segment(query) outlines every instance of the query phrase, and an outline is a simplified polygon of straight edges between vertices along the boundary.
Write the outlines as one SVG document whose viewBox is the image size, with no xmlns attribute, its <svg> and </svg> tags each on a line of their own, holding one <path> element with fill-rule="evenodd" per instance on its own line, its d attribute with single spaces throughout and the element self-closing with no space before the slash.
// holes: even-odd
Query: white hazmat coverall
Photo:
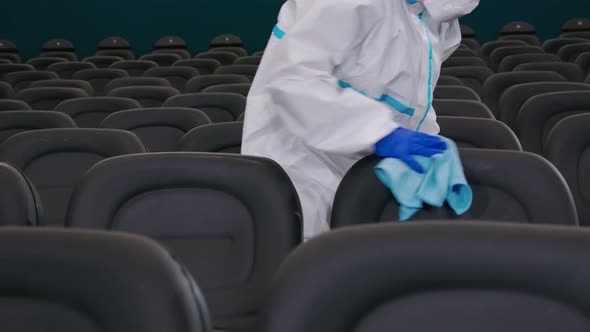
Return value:
<svg viewBox="0 0 590 332">
<path fill-rule="evenodd" d="M 328 230 L 331 208 L 337 187 L 345 174 L 356 161 L 374 152 L 374 144 L 400 126 L 428 134 L 437 134 L 439 130 L 435 113 L 431 106 L 433 90 L 439 77 L 441 64 L 460 45 L 461 35 L 457 18 L 471 12 L 478 4 L 480 0 L 420 0 L 412 5 L 406 0 L 288 0 L 283 6 L 248 97 L 242 145 L 242 154 L 267 157 L 274 160 L 283 167 L 294 183 L 302 204 L 304 225 L 304 235 L 306 239 Z"/>
</svg>

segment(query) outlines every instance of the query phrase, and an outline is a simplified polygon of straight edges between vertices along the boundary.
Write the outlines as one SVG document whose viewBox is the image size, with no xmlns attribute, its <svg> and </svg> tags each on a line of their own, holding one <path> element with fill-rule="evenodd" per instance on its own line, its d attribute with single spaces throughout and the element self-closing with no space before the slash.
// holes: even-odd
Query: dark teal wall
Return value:
<svg viewBox="0 0 590 332">
<path fill-rule="evenodd" d="M 36 55 L 42 43 L 51 38 L 62 37 L 73 41 L 82 55 L 93 54 L 96 43 L 105 36 L 120 35 L 128 38 L 138 53 L 148 53 L 153 42 L 163 35 L 176 33 L 187 40 L 193 53 L 205 49 L 210 39 L 215 35 L 228 32 L 239 33 L 252 51 L 263 49 L 282 2 L 278 0 L 118 0 L 89 0 L 83 1 L 63 0 L 59 1 L 35 0 L 31 1 L 3 1 L 0 25 L 0 39 L 12 39 L 27 57 Z M 494 38 L 499 28 L 505 23 L 512 20 L 526 20 L 536 25 L 542 38 L 548 38 L 557 34 L 561 25 L 566 19 L 585 14 L 590 15 L 588 0 L 542 0 L 528 1 L 506 0 L 483 0 L 480 6 L 474 14 L 464 19 L 465 23 L 475 27 L 482 41 Z"/>
</svg>

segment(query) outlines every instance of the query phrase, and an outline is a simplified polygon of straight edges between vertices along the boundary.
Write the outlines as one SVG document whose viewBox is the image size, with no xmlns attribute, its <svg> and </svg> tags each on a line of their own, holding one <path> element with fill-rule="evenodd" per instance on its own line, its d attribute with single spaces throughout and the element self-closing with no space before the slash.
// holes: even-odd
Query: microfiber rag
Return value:
<svg viewBox="0 0 590 332">
<path fill-rule="evenodd" d="M 466 180 L 460 158 L 455 143 L 450 139 L 441 137 L 447 145 L 445 152 L 431 157 L 414 156 L 415 160 L 424 168 L 425 174 L 420 174 L 412 170 L 403 161 L 392 158 L 387 158 L 381 161 L 375 168 L 375 173 L 381 182 L 388 187 L 400 205 L 399 217 L 400 221 L 408 220 L 423 207 L 424 203 L 441 208 L 446 201 L 458 216 L 464 213 L 471 207 L 473 196 L 472 191 Z"/>
</svg>

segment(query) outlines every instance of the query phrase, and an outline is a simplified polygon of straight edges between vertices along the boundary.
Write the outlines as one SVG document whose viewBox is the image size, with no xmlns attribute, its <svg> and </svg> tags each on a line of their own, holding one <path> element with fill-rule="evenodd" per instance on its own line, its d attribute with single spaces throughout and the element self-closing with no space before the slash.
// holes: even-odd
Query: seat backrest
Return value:
<svg viewBox="0 0 590 332">
<path fill-rule="evenodd" d="M 461 149 L 460 154 L 466 178 L 473 191 L 473 202 L 470 209 L 465 214 L 458 216 L 446 205 L 440 208 L 427 206 L 414 216 L 412 220 L 464 219 L 469 220 L 473 219 L 542 224 L 554 224 L 577 225 L 575 208 L 572 196 L 562 176 L 547 160 L 535 154 L 517 151 L 474 149 Z M 358 224 L 382 222 L 399 220 L 399 205 L 393 195 L 375 176 L 374 168 L 382 159 L 374 157 L 368 157 L 356 163 L 345 176 L 337 191 L 332 212 L 332 227 L 348 226 Z"/>
<path fill-rule="evenodd" d="M 95 54 L 95 56 L 109 56 L 121 58 L 123 60 L 133 60 L 135 59 L 135 55 L 132 50 L 124 49 L 109 49 L 105 50 L 98 50 Z"/>
<path fill-rule="evenodd" d="M 22 90 L 16 94 L 15 99 L 24 101 L 35 110 L 45 110 L 49 111 L 54 109 L 58 104 L 65 100 L 84 97 L 88 97 L 87 91 L 77 88 L 55 87 L 41 87 L 39 88 L 30 88 Z"/>
<path fill-rule="evenodd" d="M 253 81 L 254 77 L 255 76 L 258 69 L 258 65 L 232 65 L 230 66 L 225 66 L 218 68 L 215 72 L 215 74 L 236 74 L 245 76 L 251 81 Z"/>
<path fill-rule="evenodd" d="M 191 53 L 186 49 L 166 48 L 162 48 L 164 49 L 154 49 L 151 54 L 158 54 L 162 53 L 167 54 L 174 54 L 180 56 L 183 60 L 192 58 L 191 57 Z"/>
<path fill-rule="evenodd" d="M 148 70 L 152 68 L 157 68 L 158 64 L 152 61 L 140 60 L 126 60 L 122 61 L 116 62 L 109 66 L 109 68 L 114 69 L 120 69 L 126 71 L 130 77 L 141 77 Z"/>
<path fill-rule="evenodd" d="M 135 331 L 208 332 L 211 324 L 207 317 L 208 313 L 202 294 L 193 280 L 165 249 L 148 239 L 134 235 L 95 231 L 55 229 L 33 229 L 21 227 L 8 227 L 0 231 L 0 264 L 5 267 L 0 273 L 0 280 L 2 287 L 0 307 L 3 313 L 3 323 L 13 331 L 32 332 L 50 328 L 62 331 L 92 332 L 104 330 L 114 332 Z"/>
<path fill-rule="evenodd" d="M 498 71 L 500 64 L 504 58 L 511 55 L 522 54 L 543 53 L 543 51 L 540 47 L 534 46 L 511 46 L 507 47 L 501 47 L 496 49 L 490 54 L 489 59 L 490 66 L 494 71 Z"/>
<path fill-rule="evenodd" d="M 130 131 L 140 138 L 145 145 L 148 151 L 155 152 L 170 151 L 174 151 L 182 137 L 193 128 L 209 124 L 210 120 L 203 112 L 195 109 L 185 108 L 144 108 L 116 112 L 105 118 L 99 127 L 109 129 L 120 129 Z"/>
<path fill-rule="evenodd" d="M 519 135 L 516 124 L 516 121 L 521 108 L 527 100 L 534 96 L 546 93 L 555 92 L 590 90 L 590 85 L 583 83 L 557 82 L 538 82 L 536 83 L 527 83 L 515 85 L 507 89 L 500 99 L 499 104 L 499 119 L 513 129 Z"/>
<path fill-rule="evenodd" d="M 589 160 L 590 152 L 588 148 L 590 140 L 590 131 L 587 129 L 590 124 L 590 115 L 587 113 L 567 117 L 557 123 L 552 129 L 545 142 L 544 151 L 545 155 L 559 170 L 567 182 L 575 199 L 579 218 L 580 224 L 586 226 L 590 225 L 590 195 L 588 195 L 590 188 L 587 170 L 589 166 L 590 158 Z"/>
<path fill-rule="evenodd" d="M 179 94 L 177 90 L 171 87 L 157 86 L 132 86 L 128 87 L 123 87 L 112 90 L 108 94 L 109 97 L 121 97 L 134 99 L 140 103 L 143 108 L 154 107 L 160 107 L 168 99 Z"/>
<path fill-rule="evenodd" d="M 111 36 L 101 40 L 97 46 L 98 50 L 104 49 L 102 50 L 111 49 L 131 49 L 131 45 L 130 44 L 126 39 L 119 36 Z"/>
<path fill-rule="evenodd" d="M 576 61 L 578 55 L 585 52 L 590 52 L 590 41 L 582 44 L 573 44 L 564 46 L 559 50 L 558 55 L 565 61 L 572 62 Z"/>
<path fill-rule="evenodd" d="M 521 40 L 501 40 L 499 41 L 494 41 L 488 42 L 482 45 L 479 51 L 480 56 L 485 59 L 488 59 L 491 53 L 495 50 L 501 47 L 516 46 L 527 46 L 527 43 Z"/>
<path fill-rule="evenodd" d="M 243 122 L 229 122 L 225 123 L 218 123 L 200 126 L 193 129 L 186 133 L 179 143 L 177 149 L 179 151 L 204 152 L 233 153 L 240 154 L 241 150 L 243 126 Z"/>
<path fill-rule="evenodd" d="M 109 68 L 111 64 L 122 61 L 127 60 L 122 57 L 116 56 L 108 56 L 104 55 L 106 56 L 93 56 L 83 59 L 83 62 L 86 62 L 94 64 L 96 68 L 103 69 Z"/>
<path fill-rule="evenodd" d="M 561 62 L 561 60 L 558 56 L 554 54 L 542 53 L 527 53 L 523 54 L 510 55 L 504 58 L 501 62 L 498 69 L 499 72 L 509 72 L 514 70 L 518 65 L 523 64 L 537 62 Z"/>
<path fill-rule="evenodd" d="M 196 93 L 201 92 L 205 89 L 212 86 L 217 85 L 225 84 L 244 83 L 251 83 L 246 77 L 242 75 L 228 74 L 217 74 L 213 75 L 201 76 L 195 77 L 189 80 L 185 86 L 184 93 Z"/>
<path fill-rule="evenodd" d="M 485 61 L 478 57 L 470 56 L 457 56 L 455 57 L 451 57 L 446 60 L 442 63 L 442 67 L 444 68 L 455 67 L 474 66 L 478 66 L 487 67 L 487 65 Z"/>
<path fill-rule="evenodd" d="M 180 55 L 168 53 L 151 53 L 153 54 L 148 54 L 141 57 L 140 58 L 139 60 L 142 60 L 151 61 L 155 63 L 160 67 L 166 67 L 171 66 L 176 62 L 182 59 Z"/>
<path fill-rule="evenodd" d="M 237 83 L 233 84 L 223 84 L 211 86 L 203 90 L 204 93 L 233 93 L 242 95 L 247 97 L 251 88 L 251 83 Z"/>
<path fill-rule="evenodd" d="M 0 163 L 0 182 L 2 185 L 0 188 L 0 226 L 36 226 L 42 218 L 43 212 L 40 200 L 38 194 L 33 186 L 23 173 L 15 167 L 5 163 Z"/>
<path fill-rule="evenodd" d="M 64 113 L 74 120 L 78 127 L 83 128 L 98 128 L 101 123 L 106 117 L 112 113 L 124 110 L 140 108 L 142 107 L 137 101 L 128 98 L 106 97 L 89 97 L 85 98 L 79 98 L 65 101 L 56 106 L 55 111 L 63 112 Z"/>
<path fill-rule="evenodd" d="M 0 100 L 3 99 L 5 99 L 13 97 L 14 93 L 14 91 L 11 85 L 5 82 L 1 81 L 0 82 Z"/>
<path fill-rule="evenodd" d="M 445 75 L 440 75 L 436 85 L 439 86 L 460 86 L 464 85 L 462 81 L 459 78 L 451 76 Z"/>
<path fill-rule="evenodd" d="M 144 74 L 145 77 L 156 77 L 165 79 L 169 82 L 171 86 L 175 88 L 179 91 L 183 91 L 185 86 L 188 81 L 194 77 L 200 75 L 196 68 L 189 67 L 174 66 L 170 67 L 153 68 L 147 71 Z"/>
<path fill-rule="evenodd" d="M 480 96 L 482 92 L 482 87 L 484 83 L 493 73 L 488 67 L 478 66 L 466 66 L 464 67 L 459 67 L 441 68 L 441 75 L 447 75 L 452 76 L 458 78 L 462 81 L 464 85 L 472 89 Z"/>
<path fill-rule="evenodd" d="M 476 52 L 473 50 L 469 48 L 459 48 L 450 56 L 455 57 L 455 56 L 462 57 L 476 57 L 478 56 Z"/>
<path fill-rule="evenodd" d="M 173 251 L 178 259 L 185 264 L 204 292 L 211 309 L 217 328 L 221 330 L 251 331 L 251 329 L 230 329 L 231 325 L 253 319 L 275 271 L 286 256 L 301 240 L 301 212 L 296 192 L 288 176 L 278 165 L 269 159 L 239 155 L 177 152 L 138 155 L 113 158 L 97 164 L 84 177 L 73 196 L 67 226 L 79 228 L 106 229 L 140 234 L 155 238 Z"/>
<path fill-rule="evenodd" d="M 498 73 L 491 76 L 486 81 L 482 89 L 482 97 L 483 101 L 489 108 L 497 118 L 499 113 L 498 108 L 498 102 L 503 93 L 511 86 L 523 83 L 540 82 L 566 82 L 565 78 L 558 74 L 553 72 L 510 72 L 508 73 Z"/>
<path fill-rule="evenodd" d="M 0 64 L 0 81 L 6 81 L 6 75 L 9 73 L 23 71 L 33 71 L 36 69 L 32 66 L 27 64 Z"/>
<path fill-rule="evenodd" d="M 197 54 L 194 59 L 213 59 L 218 61 L 223 66 L 228 66 L 234 64 L 238 57 L 235 53 L 229 52 L 225 52 L 218 51 L 214 52 L 208 52 Z"/>
<path fill-rule="evenodd" d="M 96 96 L 105 96 L 105 89 L 109 82 L 115 79 L 129 76 L 125 71 L 117 69 L 100 69 L 90 69 L 78 71 L 73 77 L 74 79 L 87 81 L 91 84 L 94 89 Z"/>
<path fill-rule="evenodd" d="M 545 41 L 543 45 L 543 48 L 545 52 L 550 53 L 557 54 L 560 48 L 566 45 L 572 44 L 583 43 L 587 43 L 588 41 L 587 39 L 579 38 L 558 38 L 554 39 L 550 39 Z"/>
<path fill-rule="evenodd" d="M 51 79 L 49 80 L 42 80 L 36 81 L 31 83 L 30 88 L 55 87 L 76 88 L 84 90 L 88 96 L 94 96 L 94 89 L 90 83 L 85 81 L 80 80 L 66 79 Z"/>
<path fill-rule="evenodd" d="M 27 110 L 31 110 L 31 108 L 28 104 L 24 102 L 19 100 L 1 99 L 0 100 L 0 111 L 12 111 Z"/>
<path fill-rule="evenodd" d="M 568 20 L 562 27 L 561 31 L 563 32 L 580 31 L 590 31 L 590 18 L 575 18 Z"/>
<path fill-rule="evenodd" d="M 570 92 L 557 92 L 541 94 L 528 99 L 519 111 L 516 124 L 519 137 L 525 151 L 543 154 L 543 144 L 551 131 L 560 121 L 573 115 L 585 113 L 590 113 L 590 91 L 572 91 Z"/>
<path fill-rule="evenodd" d="M 438 116 L 444 116 L 467 117 L 490 119 L 494 119 L 494 117 L 490 110 L 481 102 L 469 100 L 456 100 L 448 99 L 446 100 L 433 100 L 432 106 Z"/>
<path fill-rule="evenodd" d="M 244 44 L 240 37 L 232 34 L 221 34 L 223 35 L 216 36 L 210 43 L 210 47 L 244 47 Z"/>
<path fill-rule="evenodd" d="M 4 59 L 9 61 L 11 65 L 12 64 L 20 64 L 22 61 L 20 55 L 16 53 L 4 53 L 0 52 L 0 59 Z"/>
<path fill-rule="evenodd" d="M 247 50 L 242 47 L 223 46 L 221 47 L 217 47 L 211 48 L 210 47 L 209 52 L 228 52 L 233 53 L 237 56 L 240 57 L 244 57 L 248 56 Z"/>
<path fill-rule="evenodd" d="M 514 21 L 508 23 L 501 28 L 500 34 L 501 36 L 512 35 L 534 35 L 536 32 L 536 28 L 528 22 L 520 21 Z"/>
<path fill-rule="evenodd" d="M 10 137 L 0 147 L 0 161 L 12 164 L 20 169 L 31 181 L 40 194 L 46 214 L 43 222 L 47 225 L 59 226 L 64 224 L 66 211 L 72 190 L 84 173 L 94 164 L 103 159 L 119 155 L 146 152 L 143 144 L 134 134 L 125 131 L 100 129 L 46 129 L 19 133 Z"/>
<path fill-rule="evenodd" d="M 44 57 L 61 58 L 65 59 L 65 60 L 74 62 L 80 60 L 75 52 L 65 51 L 45 51 L 47 52 L 42 52 L 39 57 Z"/>
<path fill-rule="evenodd" d="M 29 87 L 33 82 L 41 80 L 46 80 L 57 79 L 59 78 L 57 74 L 53 72 L 47 71 L 23 71 L 21 72 L 16 72 L 10 73 L 6 75 L 6 81 L 11 84 L 15 92 L 18 92 Z"/>
<path fill-rule="evenodd" d="M 590 328 L 588 319 L 590 293 L 585 289 L 585 281 L 590 275 L 590 267 L 573 263 L 586 260 L 590 253 L 590 232 L 573 227 L 557 227 L 484 223 L 434 221 L 427 223 L 407 223 L 399 225 L 376 225 L 344 229 L 321 236 L 299 247 L 282 265 L 274 280 L 265 308 L 264 318 L 258 332 L 318 332 L 433 331 L 437 330 L 461 332 L 532 331 L 546 332 L 559 330 L 581 332 Z"/>
<path fill-rule="evenodd" d="M 527 63 L 521 64 L 514 68 L 514 71 L 549 71 L 554 72 L 559 74 L 571 82 L 581 82 L 585 79 L 585 74 L 579 66 L 574 63 L 554 62 L 533 62 L 531 63 Z"/>
<path fill-rule="evenodd" d="M 123 77 L 121 78 L 117 78 L 111 81 L 106 85 L 105 90 L 106 95 L 113 90 L 123 87 L 140 86 L 156 86 L 171 87 L 170 83 L 166 80 L 162 78 L 150 77 Z"/>
<path fill-rule="evenodd" d="M 172 97 L 163 104 L 164 107 L 180 107 L 195 108 L 204 112 L 210 119 L 212 123 L 223 122 L 231 122 L 236 120 L 245 110 L 246 102 L 246 98 L 242 95 L 230 93 L 196 93 L 192 94 L 185 94 Z"/>
<path fill-rule="evenodd" d="M 515 34 L 513 35 L 507 35 L 501 36 L 500 35 L 499 40 L 521 40 L 528 44 L 528 45 L 535 46 L 540 46 L 541 42 L 539 38 L 535 35 L 521 34 Z"/>
<path fill-rule="evenodd" d="M 468 87 L 464 86 L 438 86 L 434 89 L 433 98 L 436 99 L 450 99 L 467 100 L 480 101 L 480 98 L 475 91 Z"/>
<path fill-rule="evenodd" d="M 94 64 L 89 62 L 68 62 L 64 63 L 58 63 L 50 65 L 47 70 L 54 72 L 62 79 L 71 79 L 76 72 L 81 70 L 88 69 L 93 69 L 97 67 Z"/>
<path fill-rule="evenodd" d="M 75 47 L 71 41 L 65 39 L 57 38 L 58 39 L 53 39 L 49 40 L 43 44 L 42 49 L 42 51 L 68 51 L 73 52 L 75 51 Z"/>
<path fill-rule="evenodd" d="M 576 61 L 576 65 L 578 65 L 582 70 L 585 75 L 586 75 L 590 74 L 590 52 L 586 52 L 579 55 Z"/>
<path fill-rule="evenodd" d="M 588 40 L 590 40 L 590 31 L 573 31 L 571 32 L 562 33 L 561 36 L 561 37 L 570 38 L 582 38 Z"/>
<path fill-rule="evenodd" d="M 173 66 L 190 67 L 197 69 L 200 75 L 208 75 L 213 74 L 217 68 L 221 67 L 221 63 L 219 61 L 212 59 L 193 59 L 189 60 L 181 60 L 174 63 Z"/>
<path fill-rule="evenodd" d="M 27 61 L 27 64 L 33 66 L 36 70 L 43 71 L 47 70 L 48 67 L 53 64 L 58 63 L 65 63 L 69 61 L 63 58 L 45 57 L 36 57 L 38 58 L 33 58 Z"/>
<path fill-rule="evenodd" d="M 74 128 L 77 126 L 70 117 L 62 113 L 49 111 L 20 111 L 8 111 L 0 112 L 0 144 L 2 143 L 12 136 L 21 132 L 55 128 Z"/>
<path fill-rule="evenodd" d="M 437 121 L 440 127 L 440 135 L 448 138 L 454 141 L 459 148 L 475 148 L 488 149 L 509 150 L 522 151 L 521 145 L 518 139 L 512 130 L 502 122 L 493 119 L 489 119 L 466 117 L 450 117 L 438 116 Z"/>
<path fill-rule="evenodd" d="M 235 65 L 260 65 L 262 58 L 262 56 L 244 56 L 246 57 L 241 57 L 236 60 Z"/>
</svg>

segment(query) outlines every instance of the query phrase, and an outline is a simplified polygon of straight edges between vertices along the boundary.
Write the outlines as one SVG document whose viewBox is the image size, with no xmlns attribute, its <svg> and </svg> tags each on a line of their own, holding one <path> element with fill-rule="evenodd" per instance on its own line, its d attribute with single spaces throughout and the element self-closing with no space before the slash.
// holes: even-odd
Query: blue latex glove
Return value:
<svg viewBox="0 0 590 332">
<path fill-rule="evenodd" d="M 411 156 L 419 156 L 430 157 L 436 154 L 443 153 L 447 148 L 446 143 L 439 137 L 425 134 L 400 127 L 398 128 L 375 144 L 375 154 L 381 157 L 388 158 L 395 158 L 401 160 L 409 167 L 418 173 L 423 174 L 425 169 Z"/>
</svg>

